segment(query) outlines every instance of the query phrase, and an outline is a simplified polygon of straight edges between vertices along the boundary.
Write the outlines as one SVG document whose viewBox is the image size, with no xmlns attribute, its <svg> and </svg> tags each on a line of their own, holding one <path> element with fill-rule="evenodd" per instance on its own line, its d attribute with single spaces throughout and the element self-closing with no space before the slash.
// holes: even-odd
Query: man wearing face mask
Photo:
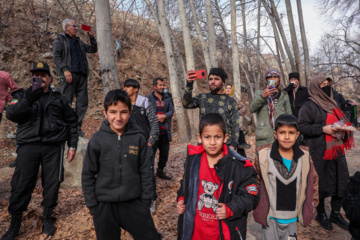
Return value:
<svg viewBox="0 0 360 240">
<path fill-rule="evenodd" d="M 300 76 L 298 72 L 293 72 L 289 74 L 289 78 L 290 84 L 285 88 L 284 89 L 285 92 L 287 92 L 289 97 L 291 109 L 294 116 L 298 118 L 298 114 L 301 107 L 308 99 L 309 97 L 307 88 L 300 85 Z"/>
<path fill-rule="evenodd" d="M 223 90 L 225 82 L 227 76 L 224 70 L 220 68 L 211 68 L 208 77 L 209 89 L 210 87 L 210 93 L 205 93 L 192 97 L 193 82 L 196 80 L 196 75 L 195 71 L 191 70 L 187 72 L 186 77 L 187 83 L 184 94 L 183 99 L 183 107 L 189 109 L 200 108 L 200 120 L 206 113 L 218 113 L 224 118 L 226 125 L 226 131 L 229 135 L 227 143 L 231 148 L 235 150 L 238 146 L 239 132 L 239 115 L 236 101 L 228 95 L 223 94 Z"/>
<path fill-rule="evenodd" d="M 266 83 L 266 87 L 257 91 L 251 103 L 249 109 L 251 113 L 257 113 L 256 141 L 256 147 L 269 143 L 273 143 L 274 139 L 273 133 L 274 131 L 274 124 L 278 116 L 282 114 L 292 114 L 289 98 L 287 93 L 279 89 L 281 75 L 278 69 L 272 68 L 267 70 L 265 74 Z"/>
</svg>

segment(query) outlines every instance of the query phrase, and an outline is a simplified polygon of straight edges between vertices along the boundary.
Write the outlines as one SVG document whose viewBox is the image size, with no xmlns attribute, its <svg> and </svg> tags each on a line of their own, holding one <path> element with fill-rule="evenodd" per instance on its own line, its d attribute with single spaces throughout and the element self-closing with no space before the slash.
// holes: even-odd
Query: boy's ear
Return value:
<svg viewBox="0 0 360 240">
<path fill-rule="evenodd" d="M 105 108 L 102 109 L 102 110 L 105 117 L 107 118 L 107 114 Z"/>
<path fill-rule="evenodd" d="M 275 130 L 274 133 L 274 139 L 277 140 L 277 135 Z"/>
<path fill-rule="evenodd" d="M 228 138 L 228 134 L 225 134 L 224 139 L 224 143 L 226 143 Z"/>
<path fill-rule="evenodd" d="M 202 143 L 201 136 L 200 134 L 197 134 L 198 143 Z"/>
<path fill-rule="evenodd" d="M 296 138 L 297 139 L 299 137 L 300 133 L 301 132 L 297 131 Z"/>
</svg>

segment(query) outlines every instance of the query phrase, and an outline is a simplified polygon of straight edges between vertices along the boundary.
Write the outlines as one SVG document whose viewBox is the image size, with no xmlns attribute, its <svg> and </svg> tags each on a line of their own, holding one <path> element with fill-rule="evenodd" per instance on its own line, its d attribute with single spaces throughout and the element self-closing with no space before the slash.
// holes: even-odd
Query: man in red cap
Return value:
<svg viewBox="0 0 360 240">
<path fill-rule="evenodd" d="M 266 84 L 266 88 L 256 91 L 255 95 L 250 104 L 250 108 L 249 109 L 251 113 L 257 113 L 256 140 L 256 147 L 269 143 L 273 143 L 274 139 L 274 126 L 275 121 L 279 115 L 284 114 L 292 114 L 289 98 L 287 93 L 279 89 L 281 75 L 278 69 L 272 68 L 267 70 L 265 74 Z"/>
</svg>

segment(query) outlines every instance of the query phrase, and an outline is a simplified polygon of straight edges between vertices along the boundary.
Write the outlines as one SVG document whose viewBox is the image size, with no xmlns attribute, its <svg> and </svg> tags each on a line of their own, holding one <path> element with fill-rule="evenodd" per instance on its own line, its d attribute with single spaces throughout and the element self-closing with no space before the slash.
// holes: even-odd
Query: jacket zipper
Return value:
<svg viewBox="0 0 360 240">
<path fill-rule="evenodd" d="M 118 135 L 118 140 L 119 156 L 119 167 L 120 182 L 119 184 L 121 189 L 122 187 L 122 171 L 121 156 L 121 137 L 122 136 Z M 120 196 L 119 194 L 118 200 L 120 201 Z"/>
</svg>

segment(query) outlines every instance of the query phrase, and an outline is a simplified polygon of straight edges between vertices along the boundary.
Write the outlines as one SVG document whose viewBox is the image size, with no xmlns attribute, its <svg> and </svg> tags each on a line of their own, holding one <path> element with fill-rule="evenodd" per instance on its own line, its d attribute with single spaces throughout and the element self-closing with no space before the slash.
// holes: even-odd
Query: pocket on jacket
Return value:
<svg viewBox="0 0 360 240">
<path fill-rule="evenodd" d="M 268 139 L 271 134 L 272 136 L 272 130 L 270 126 L 270 122 L 268 126 L 266 123 L 259 123 L 256 129 L 256 140 L 261 140 Z"/>
</svg>

